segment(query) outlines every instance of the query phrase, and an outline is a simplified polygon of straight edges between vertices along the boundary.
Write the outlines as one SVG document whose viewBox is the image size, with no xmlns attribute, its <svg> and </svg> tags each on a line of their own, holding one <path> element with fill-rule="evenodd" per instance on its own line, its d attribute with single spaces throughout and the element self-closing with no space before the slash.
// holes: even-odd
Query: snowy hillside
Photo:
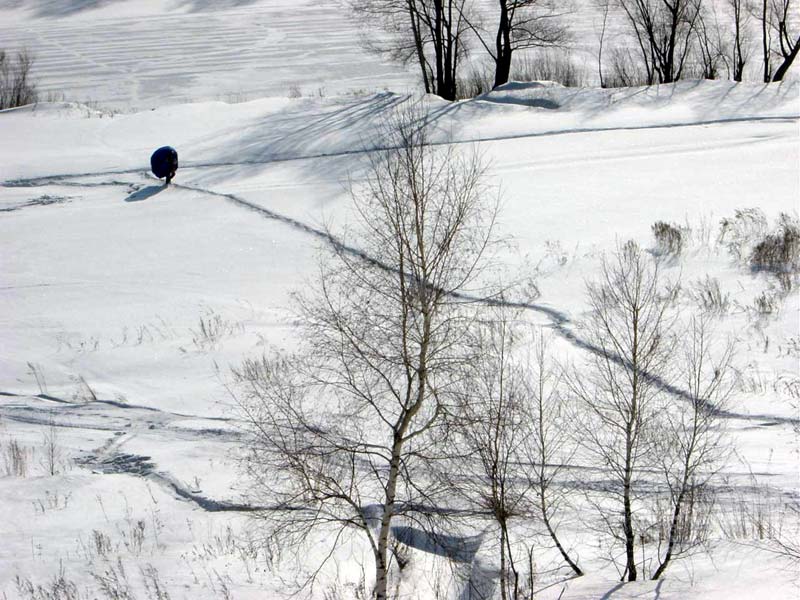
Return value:
<svg viewBox="0 0 800 600">
<path fill-rule="evenodd" d="M 0 598 L 115 598 L 159 599 L 288 598 L 317 565 L 329 541 L 321 533 L 298 554 L 265 538 L 253 510 L 259 506 L 238 461 L 246 450 L 231 368 L 270 349 L 294 350 L 299 342 L 293 293 L 308 288 L 318 275 L 318 260 L 354 220 L 349 188 L 363 183 L 387 118 L 413 101 L 414 75 L 364 54 L 332 4 L 290 0 L 242 1 L 43 2 L 0 0 L 0 39 L 36 48 L 44 92 L 70 89 L 65 99 L 0 112 L 0 515 Z M 585 358 L 589 346 L 580 327 L 588 312 L 585 283 L 597 278 L 602 258 L 630 238 L 657 256 L 651 226 L 660 220 L 684 229 L 685 248 L 662 265 L 666 275 L 683 283 L 677 301 L 684 313 L 702 312 L 706 281 L 715 280 L 723 301 L 712 320 L 720 332 L 736 340 L 734 367 L 741 376 L 722 420 L 735 450 L 722 465 L 717 485 L 720 507 L 709 541 L 672 565 L 664 579 L 623 585 L 579 498 L 561 528 L 588 573 L 579 579 L 560 569 L 552 548 L 536 550 L 537 598 L 585 600 L 604 598 L 712 599 L 795 598 L 800 585 L 798 565 L 777 551 L 770 535 L 797 542 L 800 495 L 800 289 L 737 259 L 720 223 L 749 208 L 772 230 L 783 212 L 796 219 L 800 194 L 800 81 L 773 84 L 685 81 L 669 85 L 621 89 L 566 88 L 547 82 L 510 84 L 475 99 L 452 103 L 428 95 L 422 100 L 436 147 L 478 152 L 489 166 L 488 183 L 502 195 L 497 230 L 506 240 L 504 266 L 530 274 L 540 295 L 524 307 L 524 319 L 554 335 L 556 355 L 566 363 Z M 472 565 L 444 565 L 435 552 L 413 551 L 412 567 L 399 586 L 404 598 L 468 598 L 463 578 L 483 577 L 491 590 L 497 578 L 483 546 Z M 306 594 L 322 599 L 355 597 L 372 559 L 362 537 L 344 540 Z M 150 153 L 166 143 L 178 149 L 181 167 L 169 188 L 148 173 Z M 455 534 L 483 541 L 485 523 L 467 520 Z M 177 62 L 151 67 L 146 61 L 155 48 L 173 53 Z M 573 486 L 589 488 L 590 468 L 576 463 Z"/>
</svg>

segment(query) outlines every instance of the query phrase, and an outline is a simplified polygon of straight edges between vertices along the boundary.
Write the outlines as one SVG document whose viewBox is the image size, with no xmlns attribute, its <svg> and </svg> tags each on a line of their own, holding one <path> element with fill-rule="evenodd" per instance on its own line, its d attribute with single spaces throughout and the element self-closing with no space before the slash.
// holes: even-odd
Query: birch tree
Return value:
<svg viewBox="0 0 800 600">
<path fill-rule="evenodd" d="M 620 248 L 613 257 L 603 259 L 598 281 L 587 285 L 590 313 L 585 331 L 597 351 L 570 378 L 570 387 L 580 407 L 579 433 L 586 456 L 607 471 L 618 512 L 613 515 L 602 515 L 611 535 L 623 544 L 625 555 L 624 579 L 635 582 L 639 576 L 635 553 L 637 536 L 636 517 L 639 486 L 654 463 L 660 412 L 663 406 L 664 393 L 658 382 L 660 378 L 668 378 L 671 319 L 669 308 L 675 294 L 675 287 L 663 283 L 657 263 L 650 259 L 632 240 Z"/>
<path fill-rule="evenodd" d="M 429 146 L 420 114 L 407 114 L 397 122 L 387 146 L 394 148 L 374 155 L 366 182 L 354 185 L 355 233 L 332 246 L 332 256 L 321 263 L 314 291 L 298 296 L 297 311 L 304 346 L 296 356 L 276 355 L 246 362 L 237 372 L 241 386 L 240 405 L 250 429 L 248 470 L 260 494 L 279 509 L 263 513 L 284 540 L 305 541 L 310 530 L 324 529 L 333 548 L 347 532 L 357 532 L 367 544 L 374 560 L 374 598 L 384 600 L 389 588 L 392 522 L 397 515 L 413 516 L 428 501 L 426 459 L 435 453 L 461 364 L 473 356 L 466 338 L 475 322 L 477 305 L 462 299 L 477 284 L 491 239 L 496 206 L 483 183 L 484 169 L 478 157 Z"/>
</svg>

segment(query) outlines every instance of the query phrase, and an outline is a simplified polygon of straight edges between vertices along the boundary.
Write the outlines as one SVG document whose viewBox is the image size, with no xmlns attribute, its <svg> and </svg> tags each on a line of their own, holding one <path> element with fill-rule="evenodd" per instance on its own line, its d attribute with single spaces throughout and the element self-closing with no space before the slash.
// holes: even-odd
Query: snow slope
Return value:
<svg viewBox="0 0 800 600">
<path fill-rule="evenodd" d="M 286 580 L 314 563 L 284 556 L 273 570 L 242 505 L 246 485 L 234 468 L 240 440 L 228 389 L 230 366 L 271 346 L 290 348 L 294 345 L 290 294 L 313 278 L 318 252 L 349 218 L 348 178 L 358 184 L 370 150 L 381 146 L 380 124 L 409 98 L 399 93 L 384 92 L 317 98 L 270 98 L 235 104 L 209 101 L 120 114 L 72 103 L 41 104 L 0 114 L 0 151 L 0 443 L 16 440 L 31 454 L 28 477 L 0 477 L 0 510 L 16 518 L 0 520 L 0 591 L 17 598 L 16 575 L 43 582 L 63 570 L 83 588 L 97 582 L 87 573 L 118 578 L 118 556 L 141 598 L 149 567 L 157 569 L 172 598 L 221 598 L 229 588 L 234 598 L 281 597 L 291 590 Z M 434 127 L 434 142 L 479 151 L 492 166 L 491 176 L 502 190 L 501 232 L 513 238 L 508 265 L 535 265 L 542 297 L 527 310 L 531 321 L 554 330 L 564 355 L 583 353 L 575 325 L 586 309 L 583 292 L 603 253 L 628 237 L 652 247 L 650 227 L 657 219 L 689 224 L 694 233 L 689 251 L 667 270 L 690 285 L 708 274 L 718 278 L 732 305 L 719 327 L 739 337 L 738 365 L 750 377 L 727 421 L 743 460 L 725 466 L 731 488 L 752 493 L 751 470 L 779 497 L 798 498 L 797 399 L 800 294 L 795 287 L 777 314 L 755 321 L 749 308 L 762 290 L 775 291 L 775 282 L 736 263 L 715 240 L 719 221 L 741 208 L 758 207 L 771 219 L 798 209 L 800 84 L 738 85 L 722 82 L 684 82 L 674 85 L 626 90 L 566 89 L 546 84 L 512 84 L 475 100 L 450 104 L 435 98 L 423 99 Z M 708 598 L 793 597 L 797 572 L 753 542 L 719 540 L 711 557 L 681 562 L 663 582 L 619 586 L 611 566 L 602 567 L 596 539 L 574 528 L 571 539 L 585 547 L 591 575 L 575 581 L 547 580 L 543 598 Z M 177 147 L 182 161 L 175 185 L 164 189 L 146 173 L 150 151 L 166 142 Z M 114 3 L 99 3 L 96 13 L 64 16 L 66 26 L 96 33 L 115 12 Z M 55 430 L 66 471 L 52 476 L 42 467 L 43 437 Z M 341 579 L 356 577 L 364 548 L 355 540 L 337 553 Z M 211 18 L 210 3 L 175 4 L 184 20 Z M 221 14 L 255 18 L 251 12 L 266 3 L 227 3 Z M 27 24 L 33 4 L 5 2 L 4 10 Z M 205 82 L 186 82 L 186 97 L 209 98 Z M 127 3 L 133 28 L 147 11 L 146 3 Z M 416 590 L 422 595 L 430 582 L 419 576 Z M 320 78 L 311 60 L 307 78 Z M 289 10 L 280 1 L 269 10 Z"/>
<path fill-rule="evenodd" d="M 374 90 L 386 87 L 400 91 L 414 86 L 411 74 L 403 68 L 385 63 L 360 48 L 358 27 L 333 0 L 248 0 L 220 1 L 198 0 L 74 1 L 1 0 L 0 5 L 0 39 L 6 49 L 27 48 L 36 56 L 35 72 L 43 98 L 53 96 L 73 101 L 94 102 L 117 109 L 142 108 L 201 100 L 237 101 L 265 96 L 332 94 L 355 90 Z"/>
</svg>

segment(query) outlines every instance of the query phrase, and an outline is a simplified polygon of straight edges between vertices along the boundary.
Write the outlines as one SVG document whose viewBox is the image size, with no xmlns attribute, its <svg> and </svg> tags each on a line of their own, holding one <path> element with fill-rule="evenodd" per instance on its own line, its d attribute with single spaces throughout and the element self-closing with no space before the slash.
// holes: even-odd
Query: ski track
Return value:
<svg viewBox="0 0 800 600">
<path fill-rule="evenodd" d="M 493 136 L 482 136 L 431 142 L 431 146 L 465 145 L 564 135 L 679 128 L 754 122 L 792 123 L 800 121 L 800 114 L 789 116 L 740 117 L 724 119 L 665 123 L 636 126 L 623 126 L 565 129 Z M 0 181 L 0 187 L 18 188 L 31 187 L 40 187 L 53 184 L 76 187 L 128 186 L 130 182 L 115 180 L 104 182 L 72 182 L 68 180 L 89 177 L 102 177 L 143 173 L 147 176 L 149 169 L 143 165 L 135 168 L 89 172 L 45 175 Z M 397 149 L 393 146 L 372 146 L 357 149 L 284 156 L 277 155 L 239 161 L 187 162 L 180 165 L 181 170 L 263 165 L 327 158 L 339 158 Z M 704 147 L 697 149 L 696 145 L 675 145 L 661 152 L 650 152 L 614 153 L 610 156 L 598 156 L 581 159 L 569 158 L 576 164 L 587 164 L 632 158 L 679 154 L 708 151 L 717 148 L 732 148 L 781 140 L 783 136 L 754 137 L 750 136 L 742 139 L 728 141 L 720 145 Z M 502 166 L 499 171 L 512 170 L 526 164 L 535 167 L 563 166 L 564 162 L 546 161 L 509 163 L 510 167 Z"/>
</svg>

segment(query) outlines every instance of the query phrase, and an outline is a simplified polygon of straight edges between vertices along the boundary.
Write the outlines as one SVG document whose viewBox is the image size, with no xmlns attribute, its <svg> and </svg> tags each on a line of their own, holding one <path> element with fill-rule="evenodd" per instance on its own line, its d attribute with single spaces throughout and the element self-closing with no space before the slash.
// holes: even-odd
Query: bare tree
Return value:
<svg viewBox="0 0 800 600">
<path fill-rule="evenodd" d="M 496 307 L 490 319 L 476 333 L 474 344 L 479 351 L 476 360 L 467 365 L 459 387 L 458 404 L 453 424 L 453 442 L 458 451 L 458 467 L 456 477 L 449 477 L 450 489 L 478 511 L 488 514 L 499 531 L 498 547 L 500 596 L 502 600 L 520 598 L 520 571 L 515 562 L 510 530 L 511 521 L 529 515 L 531 507 L 529 495 L 531 487 L 524 477 L 525 446 L 532 432 L 525 403 L 524 374 L 514 354 L 519 332 L 506 309 Z"/>
<path fill-rule="evenodd" d="M 712 347 L 713 337 L 709 316 L 692 318 L 688 329 L 684 335 L 680 369 L 684 377 L 686 394 L 685 402 L 662 411 L 662 422 L 659 444 L 660 468 L 669 490 L 671 513 L 666 541 L 666 550 L 652 578 L 656 580 L 662 576 L 674 556 L 691 543 L 689 527 L 681 528 L 681 521 L 688 499 L 696 496 L 715 473 L 726 450 L 724 432 L 720 417 L 728 404 L 735 380 L 731 375 L 732 343 L 727 343 L 721 351 L 715 352 Z"/>
<path fill-rule="evenodd" d="M 744 70 L 749 58 L 749 13 L 745 0 L 728 0 L 729 5 L 733 12 L 734 37 L 732 47 L 732 77 L 734 81 L 740 82 L 743 80 Z"/>
<path fill-rule="evenodd" d="M 604 46 L 608 23 L 609 13 L 612 0 L 595 0 L 596 7 L 602 12 L 602 20 L 600 28 L 599 39 L 598 55 L 597 59 L 598 63 L 598 71 L 600 86 L 602 87 L 606 87 L 606 81 L 604 80 L 603 67 L 603 52 Z"/>
<path fill-rule="evenodd" d="M 772 0 L 773 4 L 773 27 L 778 39 L 778 52 L 782 60 L 771 80 L 776 82 L 782 81 L 800 51 L 800 34 L 795 35 L 790 30 L 790 17 L 792 14 L 792 4 L 791 0 Z M 795 11 L 795 16 L 798 16 Z"/>
<path fill-rule="evenodd" d="M 538 519 L 566 563 L 578 576 L 583 573 L 559 540 L 554 518 L 564 498 L 554 485 L 561 473 L 561 465 L 569 464 L 572 453 L 566 443 L 568 430 L 560 392 L 560 375 L 549 355 L 548 339 L 535 331 L 529 341 L 525 328 L 507 308 L 495 306 L 489 320 L 483 320 L 474 342 L 478 352 L 475 360 L 465 365 L 466 372 L 461 377 L 458 409 L 453 422 L 453 444 L 457 449 L 458 470 L 455 477 L 450 477 L 450 489 L 475 509 L 490 516 L 499 531 L 498 547 L 500 596 L 504 600 L 522 598 L 521 570 L 516 561 L 511 529 L 512 521 Z"/>
<path fill-rule="evenodd" d="M 342 243 L 334 246 L 334 257 L 321 265 L 315 293 L 298 297 L 299 320 L 305 345 L 300 357 L 266 357 L 236 370 L 242 386 L 241 409 L 250 426 L 248 467 L 262 494 L 288 510 L 267 512 L 276 529 L 302 542 L 309 530 L 330 525 L 338 532 L 330 538 L 333 546 L 348 529 L 362 533 L 372 551 L 375 571 L 374 598 L 387 598 L 392 520 L 398 514 L 413 516 L 428 499 L 426 474 L 421 466 L 435 451 L 447 405 L 451 403 L 460 363 L 472 357 L 466 335 L 474 325 L 477 305 L 462 300 L 454 293 L 470 289 L 480 274 L 492 231 L 496 204 L 486 202 L 480 159 L 429 147 L 418 114 L 407 114 L 399 120 L 389 145 L 395 149 L 375 154 L 367 181 L 353 192 L 358 224 L 358 253 Z"/>
<path fill-rule="evenodd" d="M 670 83 L 681 78 L 691 47 L 702 5 L 702 0 L 619 0 L 619 4 L 626 17 L 641 54 L 642 63 L 647 73 L 648 83 Z"/>
<path fill-rule="evenodd" d="M 548 535 L 566 563 L 578 577 L 584 573 L 558 538 L 555 516 L 564 500 L 564 494 L 554 485 L 561 473 L 563 465 L 569 464 L 575 452 L 568 442 L 572 429 L 569 425 L 563 397 L 562 373 L 553 362 L 549 349 L 550 339 L 543 334 L 537 334 L 532 341 L 532 353 L 527 362 L 525 385 L 531 417 L 532 433 L 525 447 L 530 468 L 527 474 L 535 494 L 535 503 Z"/>
<path fill-rule="evenodd" d="M 727 43 L 724 35 L 715 9 L 712 6 L 711 10 L 702 9 L 697 17 L 696 30 L 697 43 L 696 44 L 702 69 L 702 77 L 706 79 L 717 79 L 720 74 L 720 66 L 726 63 Z"/>
<path fill-rule="evenodd" d="M 777 81 L 782 81 L 800 51 L 800 34 L 793 33 L 792 28 L 800 19 L 800 13 L 791 0 L 759 0 L 758 5 L 749 5 L 749 11 L 758 21 L 761 33 L 762 73 L 764 82 Z M 773 56 L 781 61 L 777 69 L 773 72 L 774 65 Z M 777 48 L 774 46 L 777 37 Z"/>
<path fill-rule="evenodd" d="M 663 290 L 658 264 L 649 260 L 637 244 L 631 241 L 622 246 L 612 258 L 604 259 L 600 271 L 600 282 L 587 285 L 591 313 L 586 331 L 598 351 L 589 358 L 587 368 L 570 375 L 570 386 L 579 404 L 579 434 L 588 456 L 607 469 L 614 485 L 613 493 L 620 500 L 621 536 L 614 518 L 605 518 L 613 536 L 624 543 L 626 562 L 623 577 L 634 582 L 638 576 L 634 550 L 637 534 L 634 524 L 638 486 L 644 469 L 652 465 L 659 412 L 662 406 L 663 393 L 657 382 L 660 375 L 665 376 L 670 352 L 669 335 L 671 324 L 668 308 L 674 298 L 675 287 L 667 285 Z"/>
<path fill-rule="evenodd" d="M 759 8 L 758 18 L 760 23 L 761 35 L 763 75 L 763 81 L 766 83 L 770 82 L 772 77 L 771 52 L 772 45 L 770 24 L 772 20 L 772 16 L 770 0 L 761 0 Z"/>
<path fill-rule="evenodd" d="M 569 3 L 562 0 L 496 0 L 498 10 L 496 14 L 492 13 L 491 23 L 497 25 L 490 29 L 469 20 L 466 20 L 495 64 L 494 88 L 509 81 L 514 51 L 533 48 L 546 48 L 566 45 L 570 38 L 569 31 L 563 18 L 573 12 Z"/>
<path fill-rule="evenodd" d="M 458 73 L 466 48 L 464 39 L 467 29 L 467 0 L 349 0 L 350 7 L 359 18 L 365 18 L 374 26 L 383 30 L 389 37 L 367 37 L 367 48 L 404 63 L 415 62 L 419 65 L 425 92 L 436 94 L 447 100 L 455 100 L 457 96 Z"/>
</svg>

